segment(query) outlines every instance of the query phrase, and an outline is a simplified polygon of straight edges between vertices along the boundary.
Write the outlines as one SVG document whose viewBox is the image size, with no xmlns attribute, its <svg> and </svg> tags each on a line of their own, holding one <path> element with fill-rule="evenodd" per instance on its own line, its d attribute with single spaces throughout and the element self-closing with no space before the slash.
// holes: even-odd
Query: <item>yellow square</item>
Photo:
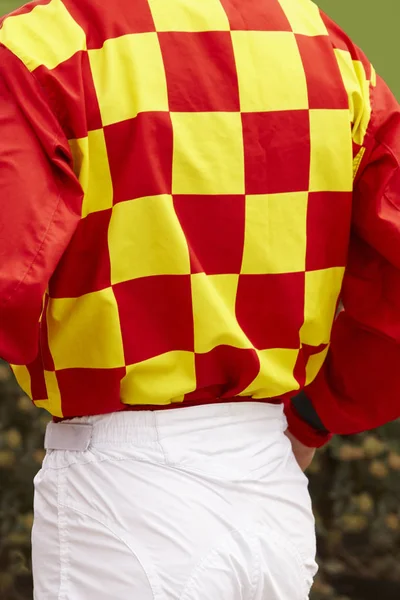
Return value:
<svg viewBox="0 0 400 600">
<path fill-rule="evenodd" d="M 48 411 L 54 416 L 59 417 L 63 417 L 62 406 L 62 402 L 60 392 L 56 375 L 56 373 L 52 371 L 44 371 L 44 375 L 46 386 L 48 399 L 42 407 Z"/>
<path fill-rule="evenodd" d="M 161 195 L 152 197 L 145 197 L 126 202 L 119 203 L 114 206 L 109 227 L 108 240 L 111 265 L 111 280 L 113 284 L 138 278 L 156 275 L 175 275 L 190 274 L 190 260 L 187 242 L 174 209 L 172 197 L 167 195 Z"/>
<path fill-rule="evenodd" d="M 124 355 L 117 303 L 112 289 L 108 288 L 97 292 L 87 294 L 77 298 L 50 299 L 47 313 L 48 333 L 50 350 L 57 370 L 72 368 L 93 368 L 104 369 L 124 366 Z"/>
<path fill-rule="evenodd" d="M 16 365 L 10 365 L 14 375 L 21 389 L 32 399 L 31 382 L 31 377 L 28 369 L 26 366 Z"/>
<path fill-rule="evenodd" d="M 348 110 L 324 110 L 310 110 L 310 137 L 311 141 L 310 182 L 309 188 L 311 192 L 328 191 L 353 191 L 353 158 L 350 119 Z"/>
<path fill-rule="evenodd" d="M 138 113 L 150 111 L 169 111 L 166 79 L 162 56 L 157 33 L 147 33 L 126 35 L 118 38 L 107 40 L 101 49 L 89 51 L 89 58 L 100 108 L 102 120 L 104 126 L 136 117 Z"/>
<path fill-rule="evenodd" d="M 82 218 L 93 212 L 104 210 L 112 207 L 113 203 L 113 188 L 108 159 L 105 139 L 103 129 L 89 132 L 88 137 L 69 141 L 74 161 L 74 169 L 84 192 L 84 196 L 82 208 Z"/>
<path fill-rule="evenodd" d="M 326 27 L 323 21 L 318 6 L 309 0 L 278 0 L 283 9 L 294 33 L 312 36 L 328 35 Z"/>
<path fill-rule="evenodd" d="M 246 218 L 244 250 L 241 273 L 246 274 L 269 274 L 299 272 L 305 271 L 306 253 L 306 229 L 308 194 L 303 192 L 294 192 L 278 194 L 246 196 Z"/>
<path fill-rule="evenodd" d="M 232 38 L 237 69 L 240 99 L 241 112 L 261 112 L 303 109 L 308 109 L 308 95 L 306 77 L 298 46 L 294 35 L 288 32 L 239 31 L 232 31 Z M 286 58 L 282 62 L 282 57 Z"/>
<path fill-rule="evenodd" d="M 51 414 L 51 408 L 50 404 L 49 399 L 45 399 L 43 400 L 34 400 L 34 405 L 38 408 L 39 408 L 43 409 L 47 411 Z M 62 414 L 61 417 L 63 416 Z"/>
<path fill-rule="evenodd" d="M 268 398 L 274 398 L 299 389 L 299 385 L 294 376 L 294 371 L 299 352 L 299 350 L 293 349 L 277 348 L 279 349 L 272 349 L 257 351 L 260 363 L 260 370 L 258 375 L 252 383 L 239 396 L 251 396 L 256 400 Z"/>
<path fill-rule="evenodd" d="M 301 343 L 317 346 L 322 344 L 329 343 L 337 304 L 341 290 L 344 273 L 344 268 L 340 267 L 307 272 L 305 279 L 305 299 L 304 322 L 301 331 Z"/>
<path fill-rule="evenodd" d="M 153 405 L 164 405 L 183 401 L 184 395 L 196 390 L 195 358 L 192 352 L 175 351 L 158 356 L 134 365 L 127 366 L 126 375 L 121 382 L 121 402 L 134 405 L 140 404 Z"/>
<path fill-rule="evenodd" d="M 239 275 L 208 275 L 201 273 L 192 275 L 192 296 L 194 320 L 195 344 L 195 352 L 200 353 L 206 353 L 219 345 L 227 345 L 237 348 L 251 348 L 252 345 L 237 322 L 235 309 Z"/>
<path fill-rule="evenodd" d="M 168 31 L 177 32 L 229 31 L 230 28 L 228 19 L 220 0 L 201 0 L 201 2 L 186 2 L 182 0 L 149 0 L 149 4 L 157 31 L 162 32 Z"/>
<path fill-rule="evenodd" d="M 44 371 L 44 377 L 46 386 L 47 398 L 40 400 L 35 400 L 34 403 L 37 408 L 41 408 L 49 412 L 53 416 L 61 418 L 64 416 L 62 410 L 62 402 L 60 392 L 56 375 L 56 373 L 51 371 Z"/>
<path fill-rule="evenodd" d="M 174 137 L 173 178 L 173 194 L 244 194 L 245 187 L 244 172 L 244 152 L 241 115 L 237 113 L 214 112 L 210 113 L 171 113 Z"/>
<path fill-rule="evenodd" d="M 318 374 L 326 358 L 329 349 L 328 345 L 324 350 L 316 354 L 310 356 L 307 362 L 306 369 L 306 386 L 313 382 Z"/>
<path fill-rule="evenodd" d="M 42 65 L 51 70 L 70 58 L 79 51 L 86 51 L 86 39 L 85 32 L 72 17 L 61 0 L 52 0 L 49 4 L 35 6 L 32 11 L 28 13 L 10 17 L 6 19 L 0 32 L 0 42 L 12 52 L 32 71 Z"/>
<path fill-rule="evenodd" d="M 354 115 L 352 119 L 353 125 L 353 139 L 356 144 L 362 145 L 370 123 L 372 113 L 370 87 L 370 83 L 367 79 L 366 71 L 361 61 L 352 61 L 353 67 L 357 80 L 357 89 L 353 96 Z"/>
<path fill-rule="evenodd" d="M 343 50 L 335 49 L 335 54 L 344 84 L 348 95 L 350 114 L 350 120 L 353 124 L 353 139 L 356 144 L 362 145 L 370 122 L 371 114 L 370 87 L 363 64 L 359 61 L 353 60 L 349 52 Z"/>
</svg>

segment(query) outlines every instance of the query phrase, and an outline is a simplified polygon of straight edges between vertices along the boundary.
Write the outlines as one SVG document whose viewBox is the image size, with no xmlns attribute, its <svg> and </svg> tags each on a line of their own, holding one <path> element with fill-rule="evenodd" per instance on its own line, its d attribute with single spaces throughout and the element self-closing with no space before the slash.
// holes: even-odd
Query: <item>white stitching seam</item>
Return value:
<svg viewBox="0 0 400 600">
<path fill-rule="evenodd" d="M 268 528 L 268 536 L 273 538 L 276 543 L 289 552 L 296 562 L 302 575 L 299 579 L 301 587 L 301 599 L 308 600 L 307 576 L 302 559 L 296 547 L 288 540 L 274 531 Z M 254 554 L 254 564 L 249 596 L 247 600 L 254 600 L 256 596 L 261 575 L 259 535 L 255 538 L 254 526 L 242 530 L 234 529 L 226 535 L 247 534 L 253 538 Z M 190 600 L 190 594 L 195 586 L 200 576 L 205 570 L 211 559 L 219 553 L 224 546 L 224 542 L 214 548 L 196 565 L 178 600 Z M 265 526 L 261 529 L 266 529 Z M 256 551 L 256 544 L 258 548 Z"/>
<path fill-rule="evenodd" d="M 164 457 L 164 460 L 166 465 L 170 465 L 170 461 L 169 460 L 165 449 L 162 443 L 161 442 L 159 430 L 159 426 L 158 417 L 157 411 L 154 411 L 154 422 L 157 439 L 157 444 L 162 453 Z"/>
<path fill-rule="evenodd" d="M 254 570 L 251 583 L 251 589 L 250 600 L 254 600 L 256 595 L 261 575 L 261 570 L 260 549 L 256 550 L 256 540 L 254 537 L 253 541 L 254 545 Z"/>
<path fill-rule="evenodd" d="M 273 530 L 269 529 L 264 526 L 263 529 L 267 529 L 267 532 L 270 538 L 272 537 L 276 543 L 286 550 L 288 550 L 294 559 L 295 559 L 302 574 L 301 580 L 302 590 L 302 598 L 304 594 L 304 600 L 308 600 L 307 579 L 307 573 L 304 564 L 304 560 L 302 555 L 299 550 L 289 539 Z"/>
<path fill-rule="evenodd" d="M 60 571 L 60 584 L 58 596 L 58 600 L 67 600 L 67 595 L 69 571 L 69 557 L 68 536 L 67 521 L 66 516 L 61 499 L 65 500 L 66 486 L 66 472 L 59 472 L 57 480 L 57 515 L 59 539 Z"/>
<path fill-rule="evenodd" d="M 211 559 L 215 556 L 220 553 L 228 537 L 231 536 L 247 534 L 253 538 L 254 552 L 255 559 L 253 572 L 251 580 L 250 595 L 248 600 L 253 600 L 257 590 L 257 586 L 260 576 L 260 564 L 259 555 L 255 548 L 256 544 L 254 539 L 255 535 L 253 526 L 243 529 L 233 529 L 224 536 L 224 540 L 216 547 L 215 547 L 202 558 L 193 569 L 191 575 L 187 581 L 181 594 L 178 600 L 190 600 L 190 594 L 197 582 L 199 577 L 205 570 Z"/>
<path fill-rule="evenodd" d="M 304 565 L 305 559 L 302 552 L 288 539 L 284 538 L 276 532 L 269 530 L 268 533 L 276 539 L 280 545 L 288 549 L 298 564 L 303 574 L 302 582 L 305 595 L 305 600 L 308 600 L 307 582 L 307 573 Z M 128 460 L 151 464 L 160 464 L 155 461 L 148 460 L 135 457 L 104 458 L 103 460 L 98 457 L 96 459 L 83 462 L 71 462 L 68 466 L 56 467 L 47 466 L 46 469 L 59 471 L 60 470 L 66 470 L 74 466 L 86 466 L 87 464 L 103 462 L 118 462 Z M 65 507 L 87 516 L 88 518 L 92 518 L 107 527 L 121 542 L 125 544 L 136 557 L 136 555 L 127 542 L 114 533 L 107 525 L 100 520 L 80 510 L 64 505 Z M 218 547 L 210 552 L 197 566 L 195 570 L 201 570 L 201 565 L 221 547 Z M 178 465 L 169 464 L 165 464 L 164 467 L 174 470 L 181 470 Z M 248 531 L 252 531 L 252 528 L 247 528 L 243 530 L 233 529 L 230 533 L 236 532 L 241 533 Z M 185 589 L 191 584 L 189 580 Z M 64 600 L 64 597 L 59 597 L 59 600 Z M 181 596 L 181 600 L 184 600 L 184 596 Z M 194 571 L 192 576 L 195 577 Z M 145 570 L 146 576 L 148 575 Z"/>
<path fill-rule="evenodd" d="M 154 600 L 165 600 L 165 597 L 161 590 L 159 585 L 155 584 L 155 582 L 151 580 L 149 575 L 147 571 L 144 567 L 142 563 L 137 554 L 130 545 L 123 537 L 119 535 L 109 526 L 100 519 L 94 516 L 89 514 L 85 511 L 69 506 L 65 504 L 58 505 L 63 508 L 84 516 L 102 525 L 106 529 L 127 548 L 130 552 L 136 559 L 140 565 L 146 577 L 152 592 Z M 64 600 L 69 600 L 66 596 Z M 155 574 L 152 575 L 155 577 Z"/>
</svg>

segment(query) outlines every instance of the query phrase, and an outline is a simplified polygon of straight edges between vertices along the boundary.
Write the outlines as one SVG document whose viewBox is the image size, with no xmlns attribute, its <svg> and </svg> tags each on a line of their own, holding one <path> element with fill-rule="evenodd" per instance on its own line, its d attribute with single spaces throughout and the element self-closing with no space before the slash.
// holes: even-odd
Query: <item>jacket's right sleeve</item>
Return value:
<svg viewBox="0 0 400 600">
<path fill-rule="evenodd" d="M 343 310 L 334 323 L 329 353 L 322 369 L 314 381 L 304 391 L 309 405 L 306 410 L 314 409 L 316 418 L 307 420 L 324 425 L 319 430 L 305 422 L 300 416 L 298 408 L 301 398 L 289 405 L 286 410 L 290 431 L 307 445 L 317 447 L 324 444 L 332 434 L 350 434 L 372 429 L 400 417 L 400 107 L 383 80 L 378 77 L 375 85 L 371 90 L 372 111 L 365 151 L 354 186 L 352 233 L 342 295 Z"/>
<path fill-rule="evenodd" d="M 42 89 L 35 78 L 9 50 L 0 44 L 0 357 L 15 365 L 26 364 L 34 360 L 38 352 L 39 327 L 44 295 L 50 279 L 61 257 L 68 245 L 80 220 L 83 191 L 73 170 L 73 161 L 68 143 L 55 116 L 50 109 Z"/>
</svg>

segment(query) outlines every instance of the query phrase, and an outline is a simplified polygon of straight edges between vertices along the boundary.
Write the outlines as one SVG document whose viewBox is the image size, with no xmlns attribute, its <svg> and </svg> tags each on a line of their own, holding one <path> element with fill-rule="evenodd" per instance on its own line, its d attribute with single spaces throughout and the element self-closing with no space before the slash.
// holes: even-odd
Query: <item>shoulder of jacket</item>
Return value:
<svg viewBox="0 0 400 600">
<path fill-rule="evenodd" d="M 86 34 L 69 12 L 63 0 L 37 0 L 6 16 L 0 22 L 0 42 L 22 61 L 29 70 L 33 71 L 42 66 L 52 70 L 67 60 L 76 53 L 86 49 Z"/>
</svg>

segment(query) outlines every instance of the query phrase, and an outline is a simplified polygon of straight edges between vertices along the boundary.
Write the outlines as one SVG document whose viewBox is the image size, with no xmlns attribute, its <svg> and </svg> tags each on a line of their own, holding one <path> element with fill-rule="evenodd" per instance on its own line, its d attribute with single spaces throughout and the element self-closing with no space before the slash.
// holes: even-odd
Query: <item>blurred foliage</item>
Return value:
<svg viewBox="0 0 400 600">
<path fill-rule="evenodd" d="M 0 600 L 32 600 L 32 588 L 30 558 L 30 534 L 32 522 L 33 479 L 40 466 L 44 456 L 43 445 L 44 430 L 49 419 L 48 414 L 34 407 L 31 401 L 20 391 L 7 365 L 0 363 Z"/>
<path fill-rule="evenodd" d="M 316 518 L 319 547 L 320 575 L 314 589 L 313 600 L 344 600 L 344 596 L 352 600 L 374 600 L 379 597 L 389 600 L 400 598 L 400 422 L 393 422 L 375 431 L 355 436 L 337 437 L 324 449 L 318 453 L 309 473 L 311 490 Z M 336 594 L 327 583 L 336 588 Z"/>
<path fill-rule="evenodd" d="M 309 473 L 311 494 L 313 498 L 318 534 L 320 571 L 310 600 L 375 600 L 379 597 L 388 600 L 400 599 L 400 421 L 386 425 L 377 431 L 347 438 L 337 437 L 324 449 L 319 451 Z M 29 399 L 18 388 L 7 366 L 0 364 L 0 600 L 32 600 L 32 589 L 30 559 L 30 533 L 32 522 L 33 479 L 43 459 L 43 435 L 49 418 L 48 414 L 34 407 Z"/>
</svg>

